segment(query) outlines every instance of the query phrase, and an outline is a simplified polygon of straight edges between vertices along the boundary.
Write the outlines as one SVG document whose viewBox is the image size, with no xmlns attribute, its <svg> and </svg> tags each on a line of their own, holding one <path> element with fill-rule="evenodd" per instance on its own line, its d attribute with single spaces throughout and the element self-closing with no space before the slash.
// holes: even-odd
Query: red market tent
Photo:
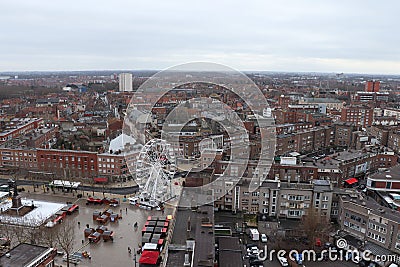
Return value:
<svg viewBox="0 0 400 267">
<path fill-rule="evenodd" d="M 98 178 L 94 178 L 94 182 L 99 183 L 107 183 L 108 182 L 108 178 L 106 177 L 96 177 Z"/>
<path fill-rule="evenodd" d="M 142 264 L 155 265 L 158 263 L 158 259 L 159 259 L 160 252 L 156 251 L 150 251 L 147 250 L 143 251 L 139 260 L 139 264 Z"/>
</svg>

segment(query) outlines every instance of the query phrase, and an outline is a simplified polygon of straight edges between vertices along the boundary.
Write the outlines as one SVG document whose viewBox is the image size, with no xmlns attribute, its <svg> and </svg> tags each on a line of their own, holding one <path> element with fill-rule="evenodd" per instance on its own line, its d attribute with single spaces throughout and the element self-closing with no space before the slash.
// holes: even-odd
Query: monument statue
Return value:
<svg viewBox="0 0 400 267">
<path fill-rule="evenodd" d="M 17 210 L 17 214 L 20 208 L 23 207 L 22 203 L 21 196 L 18 195 L 18 191 L 16 181 L 12 180 L 14 179 L 9 179 L 8 183 L 9 185 L 9 191 L 12 187 L 14 191 L 13 194 L 12 201 L 12 205 L 11 209 L 13 209 Z"/>
<path fill-rule="evenodd" d="M 9 191 L 12 187 L 14 192 L 13 193 L 14 198 L 15 197 L 18 196 L 17 184 L 16 181 L 15 181 L 11 179 L 9 179 L 8 183 L 9 187 Z"/>
</svg>

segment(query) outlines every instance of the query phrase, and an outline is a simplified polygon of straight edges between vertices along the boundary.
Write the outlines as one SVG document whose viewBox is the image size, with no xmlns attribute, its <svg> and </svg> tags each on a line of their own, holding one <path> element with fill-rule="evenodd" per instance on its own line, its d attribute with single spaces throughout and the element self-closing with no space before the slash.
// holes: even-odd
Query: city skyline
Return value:
<svg viewBox="0 0 400 267">
<path fill-rule="evenodd" d="M 3 1 L 0 5 L 4 15 L 0 19 L 0 23 L 7 26 L 3 28 L 3 40 L 0 45 L 0 72 L 11 71 L 52 71 L 138 69 L 163 69 L 180 63 L 196 61 L 207 61 L 221 63 L 242 71 L 313 72 L 334 72 L 376 74 L 399 74 L 400 64 L 400 50 L 396 44 L 400 41 L 395 28 L 400 19 L 395 15 L 400 4 L 395 1 L 385 1 L 386 5 L 368 1 L 353 1 L 349 3 L 342 1 L 327 1 L 318 4 L 312 1 L 254 2 L 250 4 L 223 1 L 216 3 L 207 2 L 188 4 L 181 1 L 151 3 L 119 1 L 113 5 L 105 5 L 94 1 L 59 3 L 44 0 L 33 3 L 18 1 Z"/>
</svg>

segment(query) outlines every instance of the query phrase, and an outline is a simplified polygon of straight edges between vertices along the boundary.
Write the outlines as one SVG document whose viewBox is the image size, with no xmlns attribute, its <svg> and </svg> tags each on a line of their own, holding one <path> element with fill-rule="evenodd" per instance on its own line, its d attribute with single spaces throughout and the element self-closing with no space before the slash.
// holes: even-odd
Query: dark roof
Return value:
<svg viewBox="0 0 400 267">
<path fill-rule="evenodd" d="M 347 195 L 342 195 L 342 200 L 347 202 L 348 207 L 354 205 L 358 205 L 363 207 L 368 210 L 372 213 L 379 216 L 390 220 L 394 222 L 400 222 L 400 212 L 387 207 L 381 205 L 372 198 L 367 196 L 367 197 L 364 196 L 360 193 L 356 191 L 349 191 L 353 193 L 348 193 L 350 194 L 346 196 Z M 367 216 L 366 213 L 365 216 Z"/>
<path fill-rule="evenodd" d="M 387 179 L 391 180 L 391 179 L 395 180 L 399 180 L 400 178 L 400 165 L 397 165 L 384 172 L 379 172 L 370 176 L 370 178 L 375 179 L 383 179 L 383 180 Z"/>
<path fill-rule="evenodd" d="M 278 189 L 278 182 L 265 181 L 262 183 L 262 187 L 266 187 L 272 189 Z"/>
<path fill-rule="evenodd" d="M 363 241 L 355 237 L 344 232 L 343 231 L 342 238 L 344 238 L 347 242 L 348 244 L 356 248 L 359 248 L 363 243 Z"/>
<path fill-rule="evenodd" d="M 206 205 L 198 208 L 194 211 L 188 208 L 178 208 L 175 218 L 175 225 L 170 247 L 169 248 L 169 253 L 175 250 L 175 251 L 172 257 L 168 257 L 167 262 L 168 266 L 182 266 L 185 252 L 185 250 L 179 251 L 186 246 L 186 240 L 191 239 L 195 241 L 194 258 L 193 260 L 194 266 L 213 266 L 214 254 L 214 237 L 212 229 L 201 225 L 203 221 L 207 221 L 214 225 L 214 213 L 212 205 Z M 180 198 L 188 198 L 187 193 L 184 188 Z M 186 232 L 190 221 L 191 232 Z"/>
<path fill-rule="evenodd" d="M 374 255 L 393 255 L 393 252 L 385 248 L 371 242 L 366 242 L 365 246 L 364 247 L 365 250 L 369 250 Z"/>
<path fill-rule="evenodd" d="M 219 237 L 218 241 L 219 243 L 219 266 L 224 267 L 224 266 L 235 267 L 241 267 L 243 266 L 242 257 L 242 252 L 240 248 L 239 238 L 237 237 Z"/>
<path fill-rule="evenodd" d="M 332 191 L 332 189 L 330 185 L 330 181 L 326 180 L 315 180 L 313 181 L 314 187 L 314 191 L 317 192 L 328 192 Z"/>
<path fill-rule="evenodd" d="M 34 260 L 42 256 L 49 248 L 41 246 L 28 244 L 24 243 L 22 243 L 12 249 L 2 256 L 0 258 L 0 265 L 10 267 L 21 267 L 26 266 Z M 10 254 L 9 258 L 5 255 L 9 253 Z"/>
</svg>

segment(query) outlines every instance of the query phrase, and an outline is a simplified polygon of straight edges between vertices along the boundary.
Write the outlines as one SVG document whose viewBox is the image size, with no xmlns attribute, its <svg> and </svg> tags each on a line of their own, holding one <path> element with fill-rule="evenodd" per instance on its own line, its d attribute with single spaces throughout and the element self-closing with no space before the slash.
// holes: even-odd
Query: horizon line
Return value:
<svg viewBox="0 0 400 267">
<path fill-rule="evenodd" d="M 21 73 L 58 73 L 79 72 L 138 72 L 142 72 L 147 71 L 154 72 L 158 72 L 169 69 L 165 69 L 96 69 L 74 70 L 18 70 L 0 71 L 0 74 Z M 319 74 L 352 75 L 364 75 L 373 76 L 371 75 L 380 76 L 400 76 L 400 73 L 396 74 L 380 73 L 373 73 L 351 72 L 329 71 L 295 71 L 273 70 L 237 70 L 240 72 L 249 74 L 266 73 L 284 73 L 291 74 L 289 73 L 298 74 L 300 73 L 305 74 Z M 219 72 L 217 71 L 210 71 L 213 72 Z"/>
</svg>

